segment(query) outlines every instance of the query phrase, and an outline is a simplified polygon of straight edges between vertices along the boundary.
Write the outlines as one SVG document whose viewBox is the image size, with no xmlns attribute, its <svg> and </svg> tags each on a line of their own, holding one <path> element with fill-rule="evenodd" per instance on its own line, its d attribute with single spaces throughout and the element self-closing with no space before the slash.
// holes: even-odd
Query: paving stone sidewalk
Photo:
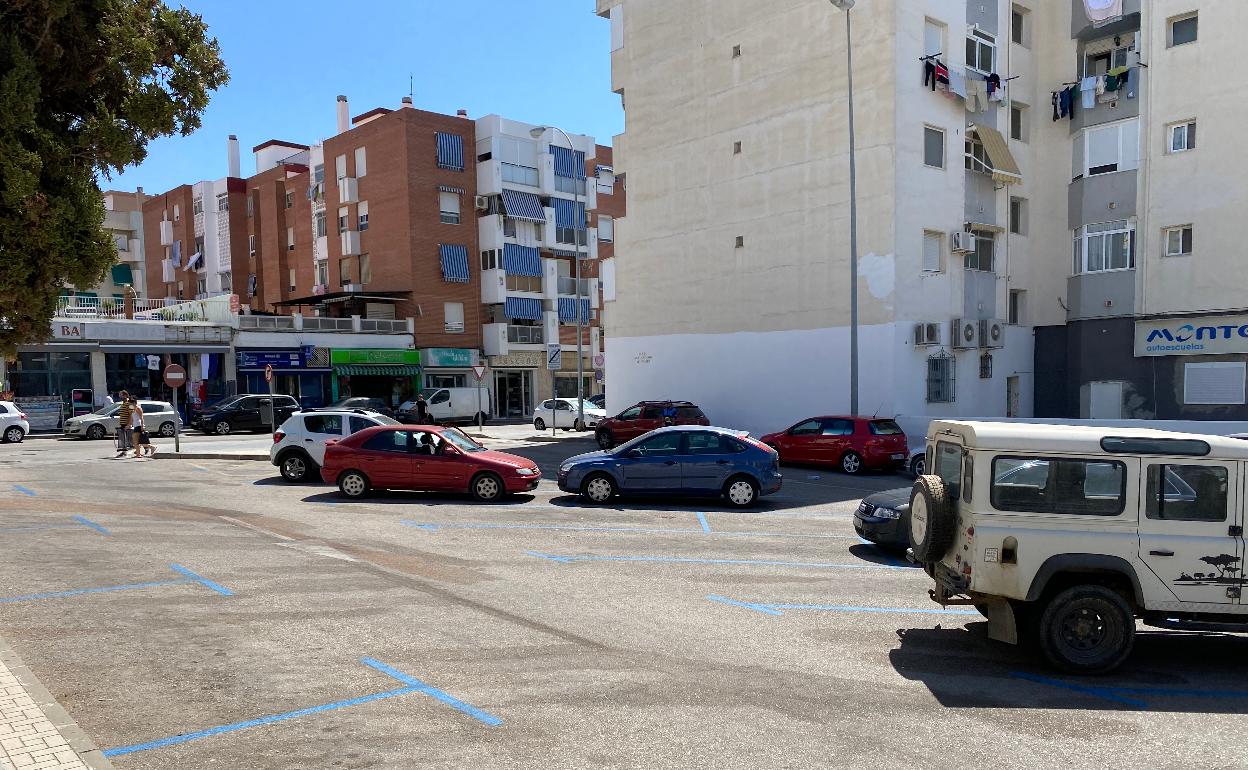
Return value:
<svg viewBox="0 0 1248 770">
<path fill-rule="evenodd" d="M 111 770 L 112 766 L 95 745 L 58 704 L 6 644 L 0 639 L 0 770 Z"/>
</svg>

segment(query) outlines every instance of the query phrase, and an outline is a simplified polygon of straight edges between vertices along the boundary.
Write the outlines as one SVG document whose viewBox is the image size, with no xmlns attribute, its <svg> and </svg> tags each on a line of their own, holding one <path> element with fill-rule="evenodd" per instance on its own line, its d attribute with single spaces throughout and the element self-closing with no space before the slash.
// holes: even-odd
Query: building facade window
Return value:
<svg viewBox="0 0 1248 770">
<path fill-rule="evenodd" d="M 319 211 L 314 213 L 314 231 L 317 238 L 327 236 L 326 212 L 322 211 Z"/>
<path fill-rule="evenodd" d="M 1017 235 L 1027 235 L 1027 203 L 1026 199 L 1019 197 L 1010 197 L 1009 220 L 1009 233 Z"/>
<path fill-rule="evenodd" d="M 1171 18 L 1168 23 L 1168 45 L 1172 47 L 1196 42 L 1198 34 L 1198 15 L 1193 13 L 1187 15 Z"/>
<path fill-rule="evenodd" d="M 221 272 L 219 276 L 221 291 L 227 293 L 232 292 L 232 272 Z"/>
<path fill-rule="evenodd" d="M 976 27 L 968 31 L 966 39 L 966 67 L 986 76 L 995 71 L 996 36 L 986 32 Z"/>
<path fill-rule="evenodd" d="M 440 221 L 444 224 L 454 224 L 456 225 L 461 223 L 461 200 L 459 194 L 450 192 L 439 192 L 440 210 Z"/>
<path fill-rule="evenodd" d="M 614 223 L 612 217 L 605 215 L 598 216 L 598 240 L 604 242 L 613 242 L 613 233 Z"/>
<path fill-rule="evenodd" d="M 1169 153 L 1176 153 L 1196 149 L 1196 124 L 1194 120 L 1182 122 L 1169 126 Z"/>
<path fill-rule="evenodd" d="M 366 148 L 362 146 L 354 150 L 355 162 L 355 174 L 357 178 L 366 176 L 367 171 L 366 156 Z"/>
<path fill-rule="evenodd" d="M 988 272 L 994 271 L 995 245 L 995 232 L 980 230 L 973 230 L 972 232 L 975 237 L 975 250 L 965 256 L 965 265 L 966 269 Z"/>
<path fill-rule="evenodd" d="M 317 285 L 324 286 L 328 285 L 328 260 L 320 260 L 317 265 Z"/>
<path fill-rule="evenodd" d="M 992 354 L 982 354 L 979 359 L 979 379 L 992 379 L 993 358 Z"/>
<path fill-rule="evenodd" d="M 292 267 L 288 269 L 288 285 L 291 292 L 295 291 L 297 287 L 296 276 L 296 269 Z"/>
<path fill-rule="evenodd" d="M 348 223 L 349 215 L 347 207 L 340 207 L 338 210 L 338 231 L 340 234 L 346 232 L 348 228 Z"/>
<path fill-rule="evenodd" d="M 1167 228 L 1163 231 L 1164 255 L 1168 257 L 1191 255 L 1193 250 L 1193 227 L 1189 225 Z"/>
<path fill-rule="evenodd" d="M 246 198 L 246 203 L 245 207 L 246 211 L 246 218 L 252 218 L 254 213 L 254 205 L 253 198 L 249 194 Z"/>
<path fill-rule="evenodd" d="M 945 165 L 945 130 L 930 126 L 924 126 L 924 164 L 930 167 L 943 169 Z"/>
<path fill-rule="evenodd" d="M 324 182 L 325 170 L 324 164 L 318 164 L 314 166 L 313 177 L 314 184 L 318 184 Z"/>
<path fill-rule="evenodd" d="M 202 198 L 193 198 L 193 215 L 198 215 L 203 213 L 203 209 Z"/>
<path fill-rule="evenodd" d="M 1028 26 L 1029 20 L 1029 14 L 1027 9 L 1017 6 L 1012 6 L 1011 13 L 1011 39 L 1013 43 L 1026 47 L 1030 47 L 1030 38 Z"/>
<path fill-rule="evenodd" d="M 540 185 L 538 168 L 518 165 L 504 162 L 500 164 L 502 182 L 514 184 L 536 187 Z"/>
<path fill-rule="evenodd" d="M 495 249 L 481 251 L 481 266 L 482 270 L 489 270 L 498 269 L 500 265 L 500 259 L 499 254 L 500 250 Z"/>
<path fill-rule="evenodd" d="M 956 399 L 956 359 L 948 353 L 942 352 L 927 358 L 927 387 L 926 399 L 927 403 L 953 403 Z"/>
<path fill-rule="evenodd" d="M 372 283 L 371 260 L 369 253 L 360 254 L 359 260 L 360 266 L 360 284 L 365 285 Z"/>
<path fill-rule="evenodd" d="M 284 208 L 289 209 L 293 207 L 294 195 L 292 191 L 287 191 L 284 196 Z"/>
<path fill-rule="evenodd" d="M 504 236 L 513 238 L 517 237 L 517 225 L 516 220 L 510 217 L 504 216 L 503 219 L 503 232 Z"/>
<path fill-rule="evenodd" d="M 924 31 L 924 57 L 935 57 L 946 55 L 947 51 L 945 44 L 945 34 L 947 27 L 943 22 L 929 18 L 925 18 Z"/>
<path fill-rule="evenodd" d="M 358 230 L 362 232 L 367 230 L 369 226 L 369 207 L 367 201 L 361 201 L 357 207 L 357 212 Z"/>
<path fill-rule="evenodd" d="M 977 138 L 967 137 L 964 142 L 964 166 L 966 170 L 991 175 L 993 170 L 983 145 Z"/>
<path fill-rule="evenodd" d="M 227 195 L 221 195 L 217 197 L 217 208 L 218 212 L 224 212 L 229 210 L 228 199 Z"/>
<path fill-rule="evenodd" d="M 464 304 L 461 302 L 448 302 L 444 304 L 444 331 L 447 333 L 465 333 L 465 327 Z"/>
<path fill-rule="evenodd" d="M 295 242 L 294 227 L 288 227 L 286 231 L 286 238 L 287 248 L 289 251 L 293 251 L 295 247 Z"/>
<path fill-rule="evenodd" d="M 1008 316 L 1007 323 L 1014 325 L 1018 325 L 1024 323 L 1024 306 L 1025 290 L 1010 290 L 1009 297 Z"/>
<path fill-rule="evenodd" d="M 255 235 L 248 235 L 249 255 L 253 257 L 256 253 L 256 239 Z"/>
<path fill-rule="evenodd" d="M 1010 113 L 1010 138 L 1025 143 L 1029 141 L 1027 119 L 1029 114 L 1027 105 L 1017 102 L 1011 104 Z"/>
<path fill-rule="evenodd" d="M 586 195 L 586 179 L 566 177 L 555 175 L 555 189 L 560 192 L 579 195 L 583 197 Z"/>
<path fill-rule="evenodd" d="M 1083 141 L 1076 141 L 1076 153 L 1082 153 L 1079 171 L 1084 175 L 1091 176 L 1137 169 L 1139 164 L 1138 151 L 1139 119 L 1131 119 L 1118 123 L 1089 129 L 1084 132 Z"/>
<path fill-rule="evenodd" d="M 1074 275 L 1121 270 L 1134 269 L 1135 257 L 1134 227 L 1127 219 L 1111 222 L 1088 225 L 1075 231 L 1073 251 L 1073 271 Z"/>
<path fill-rule="evenodd" d="M 335 157 L 335 179 L 341 179 L 347 176 L 346 169 L 346 154 L 342 154 Z"/>
<path fill-rule="evenodd" d="M 506 289 L 510 292 L 521 292 L 540 293 L 542 290 L 542 278 L 537 276 L 513 275 L 509 274 L 506 277 Z"/>
<path fill-rule="evenodd" d="M 174 221 L 179 223 L 180 219 L 180 206 L 176 203 L 173 208 Z"/>
<path fill-rule="evenodd" d="M 344 258 L 340 260 L 340 284 L 344 286 L 352 283 L 353 271 L 352 260 L 349 258 Z"/>
<path fill-rule="evenodd" d="M 944 233 L 939 231 L 924 231 L 923 238 L 922 270 L 929 272 L 940 272 L 942 268 L 942 256 Z"/>
</svg>

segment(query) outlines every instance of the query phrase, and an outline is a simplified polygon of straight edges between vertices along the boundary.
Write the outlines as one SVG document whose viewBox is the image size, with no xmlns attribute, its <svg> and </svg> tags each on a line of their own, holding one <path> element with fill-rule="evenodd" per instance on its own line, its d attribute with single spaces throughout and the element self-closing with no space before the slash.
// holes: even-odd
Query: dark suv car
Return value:
<svg viewBox="0 0 1248 770">
<path fill-rule="evenodd" d="M 601 421 L 596 430 L 597 444 L 604 449 L 608 449 L 656 429 L 670 425 L 694 425 L 709 426 L 710 422 L 699 407 L 687 401 L 643 401 L 625 410 L 618 415 Z"/>
<path fill-rule="evenodd" d="M 273 426 L 279 426 L 294 413 L 301 409 L 294 397 L 287 395 L 253 395 L 234 396 L 211 406 L 197 416 L 194 426 L 200 431 L 210 434 L 226 435 L 236 431 L 265 431 L 271 428 L 265 413 L 268 404 L 272 403 L 273 413 Z"/>
</svg>

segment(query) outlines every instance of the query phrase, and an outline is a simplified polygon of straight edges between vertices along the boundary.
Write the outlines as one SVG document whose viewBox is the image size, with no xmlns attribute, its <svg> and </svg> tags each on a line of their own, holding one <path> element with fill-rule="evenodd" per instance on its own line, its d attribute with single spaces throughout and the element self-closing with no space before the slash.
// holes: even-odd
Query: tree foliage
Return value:
<svg viewBox="0 0 1248 770">
<path fill-rule="evenodd" d="M 15 346 L 46 339 L 57 298 L 63 285 L 94 286 L 116 260 L 116 251 L 103 232 L 103 195 L 96 180 L 143 161 L 150 140 L 175 133 L 186 135 L 197 129 L 211 92 L 229 81 L 216 38 L 209 38 L 202 18 L 183 8 L 171 9 L 158 0 L 0 0 L 0 351 L 10 354 Z"/>
</svg>

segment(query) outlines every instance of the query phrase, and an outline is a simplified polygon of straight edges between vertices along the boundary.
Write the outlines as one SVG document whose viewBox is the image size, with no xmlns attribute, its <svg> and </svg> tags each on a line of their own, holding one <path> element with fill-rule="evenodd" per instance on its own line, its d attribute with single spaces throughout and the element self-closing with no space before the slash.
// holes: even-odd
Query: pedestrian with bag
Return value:
<svg viewBox="0 0 1248 770">
<path fill-rule="evenodd" d="M 128 402 L 131 408 L 128 423 L 132 438 L 133 447 L 135 451 L 134 457 L 138 458 L 142 456 L 142 451 L 140 447 L 140 443 L 142 439 L 143 425 L 143 412 L 136 399 L 132 396 Z"/>
<path fill-rule="evenodd" d="M 117 443 L 117 458 L 122 458 L 130 447 L 130 417 L 132 409 L 130 395 L 124 390 L 119 392 L 119 400 L 121 405 L 116 413 L 117 421 L 116 435 Z"/>
</svg>

